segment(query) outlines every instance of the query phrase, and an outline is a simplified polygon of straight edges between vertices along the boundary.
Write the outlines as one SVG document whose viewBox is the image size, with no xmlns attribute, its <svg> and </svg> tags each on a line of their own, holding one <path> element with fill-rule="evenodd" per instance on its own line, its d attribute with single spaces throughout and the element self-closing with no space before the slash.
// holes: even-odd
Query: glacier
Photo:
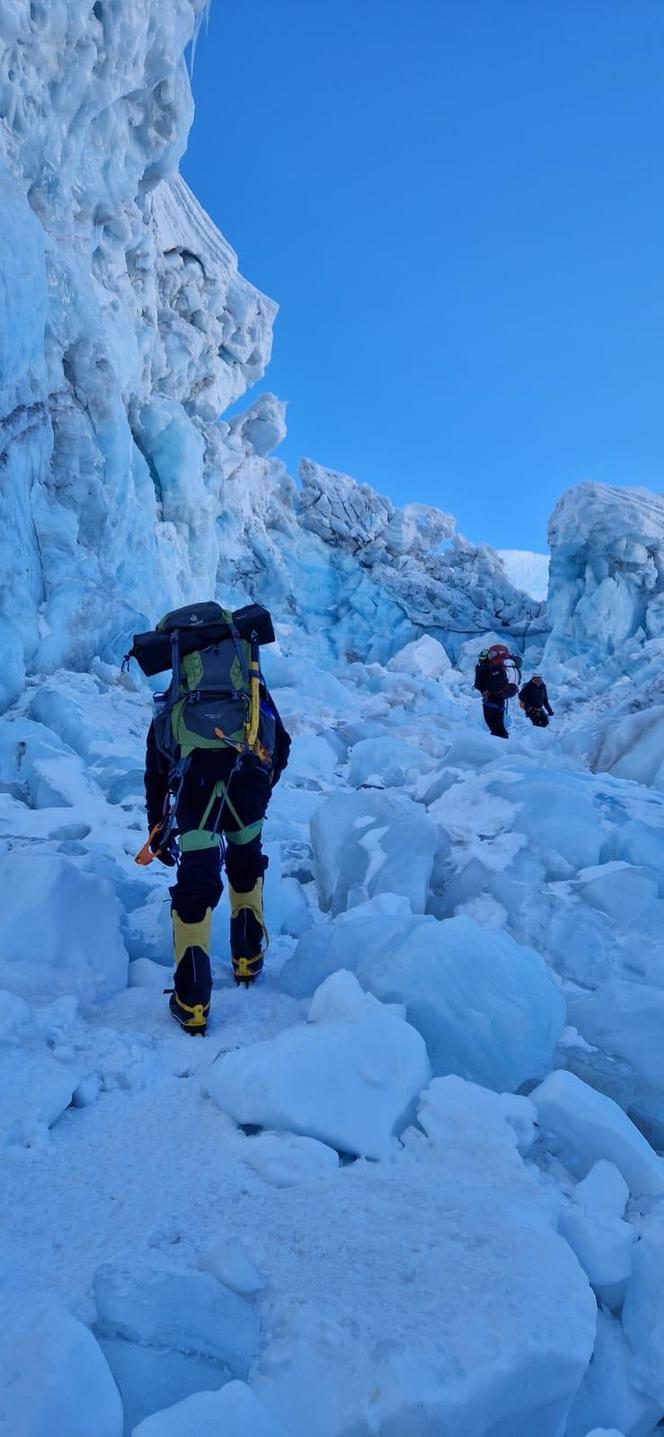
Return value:
<svg viewBox="0 0 664 1437">
<path fill-rule="evenodd" d="M 293 477 L 277 455 L 285 430 L 285 402 L 250 390 L 269 367 L 276 304 L 241 276 L 237 257 L 177 172 L 194 114 L 185 54 L 205 13 L 205 0 L 0 0 L 0 456 L 0 1137 L 5 1223 L 0 1433 L 53 1437 L 53 1423 L 83 1437 L 253 1429 L 293 1437 L 583 1437 L 602 1431 L 649 1437 L 663 1420 L 661 1286 L 664 1150 L 664 498 L 644 490 L 585 483 L 563 494 L 551 518 L 547 602 L 542 559 L 472 543 L 443 508 L 393 502 L 357 479 L 305 457 Z M 273 613 L 278 642 L 264 653 L 265 674 L 294 739 L 291 764 L 272 801 L 266 831 L 270 949 L 264 980 L 248 994 L 230 985 L 223 907 L 213 933 L 214 1023 L 203 1044 L 170 1030 L 162 992 L 170 973 L 168 874 L 137 869 L 132 858 L 144 837 L 142 774 L 151 687 L 120 663 L 133 635 L 175 604 L 214 594 L 227 603 L 264 602 Z M 479 648 L 504 640 L 547 679 L 556 716 L 547 732 L 533 731 L 512 704 L 509 743 L 498 746 L 484 728 L 471 680 Z"/>
</svg>

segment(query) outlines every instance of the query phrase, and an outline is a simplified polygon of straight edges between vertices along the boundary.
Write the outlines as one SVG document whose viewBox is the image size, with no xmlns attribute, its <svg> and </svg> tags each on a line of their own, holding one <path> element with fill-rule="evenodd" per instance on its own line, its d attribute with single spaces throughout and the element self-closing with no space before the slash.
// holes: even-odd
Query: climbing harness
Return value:
<svg viewBox="0 0 664 1437">
<path fill-rule="evenodd" d="M 219 825 L 224 807 L 226 807 L 237 825 L 237 830 L 225 830 L 225 840 L 241 846 L 251 842 L 260 835 L 263 824 L 262 818 L 250 824 L 244 824 L 228 793 L 234 775 L 240 770 L 240 754 L 227 781 L 219 780 L 214 784 L 206 807 L 197 828 L 179 836 L 178 843 L 181 852 L 196 851 L 217 846 L 224 847 L 224 837 L 219 831 Z M 210 830 L 206 826 L 216 803 L 219 805 L 213 826 Z"/>
</svg>

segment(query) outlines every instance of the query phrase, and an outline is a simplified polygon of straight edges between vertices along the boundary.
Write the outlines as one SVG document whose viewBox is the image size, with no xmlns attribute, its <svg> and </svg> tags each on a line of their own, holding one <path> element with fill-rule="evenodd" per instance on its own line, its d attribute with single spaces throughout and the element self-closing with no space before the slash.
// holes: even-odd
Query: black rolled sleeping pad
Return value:
<svg viewBox="0 0 664 1437">
<path fill-rule="evenodd" d="M 126 659 L 135 658 L 144 674 L 149 677 L 156 675 L 171 668 L 171 647 L 172 631 L 154 630 L 134 635 L 133 646 Z M 260 645 L 274 642 L 275 636 L 270 611 L 259 605 L 247 605 L 233 613 L 233 622 L 241 637 L 248 640 L 255 634 Z M 209 622 L 179 628 L 179 651 L 182 656 L 230 637 L 230 629 L 227 622 L 213 619 Z"/>
</svg>

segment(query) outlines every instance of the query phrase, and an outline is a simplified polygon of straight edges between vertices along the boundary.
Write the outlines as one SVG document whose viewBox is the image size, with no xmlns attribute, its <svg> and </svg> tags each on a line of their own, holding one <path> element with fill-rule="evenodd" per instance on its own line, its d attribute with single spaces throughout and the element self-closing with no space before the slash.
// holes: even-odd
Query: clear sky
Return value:
<svg viewBox="0 0 664 1437">
<path fill-rule="evenodd" d="M 302 453 L 369 483 L 398 503 L 416 500 L 449 509 L 466 535 L 498 546 L 546 548 L 546 520 L 560 491 L 584 479 L 664 489 L 664 0 L 212 0 L 208 30 L 199 39 L 193 80 L 197 114 L 183 173 L 239 255 L 242 272 L 281 304 L 271 365 L 263 385 L 288 400 L 289 437 L 280 452 L 293 472 Z"/>
</svg>

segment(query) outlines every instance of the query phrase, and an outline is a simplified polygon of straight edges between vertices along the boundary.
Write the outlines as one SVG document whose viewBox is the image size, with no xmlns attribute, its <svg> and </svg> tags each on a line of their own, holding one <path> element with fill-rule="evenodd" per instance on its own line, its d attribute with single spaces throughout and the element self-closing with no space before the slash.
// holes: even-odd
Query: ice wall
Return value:
<svg viewBox="0 0 664 1437">
<path fill-rule="evenodd" d="M 22 670 L 84 665 L 98 652 L 117 652 L 133 627 L 170 603 L 212 588 L 219 559 L 215 527 L 220 481 L 212 419 L 262 373 L 269 358 L 274 305 L 239 276 L 237 260 L 176 173 L 194 111 L 183 55 L 206 0 L 145 0 L 139 5 L 107 0 L 4 0 L 0 7 L 0 188 L 3 222 L 0 238 L 0 465 L 0 638 L 5 702 L 21 686 Z"/>
<path fill-rule="evenodd" d="M 586 483 L 566 491 L 556 505 L 548 527 L 551 551 L 549 609 L 552 631 L 548 652 L 555 657 L 571 653 L 599 657 L 616 652 L 631 642 L 664 639 L 664 498 L 642 488 L 622 488 Z"/>
<path fill-rule="evenodd" d="M 269 457 L 271 448 L 285 432 L 284 407 L 272 395 L 263 395 L 244 417 L 231 421 L 224 443 L 224 507 L 219 522 L 223 533 L 218 586 L 233 599 L 248 595 L 268 604 L 284 624 L 305 633 L 319 657 L 357 657 L 384 662 L 408 641 L 426 632 L 436 635 L 454 656 L 468 637 L 498 630 L 519 641 L 530 633 L 547 633 L 544 606 L 515 589 L 496 553 L 485 546 L 474 545 L 455 533 L 455 519 L 434 507 L 412 503 L 400 508 L 368 486 L 306 458 L 300 462 L 298 486 L 279 461 Z"/>
<path fill-rule="evenodd" d="M 455 533 L 455 518 L 434 507 L 413 503 L 398 508 L 367 486 L 306 459 L 300 465 L 301 492 L 300 521 L 303 526 L 346 553 L 350 553 L 396 603 L 413 624 L 429 631 L 438 629 L 449 637 L 500 627 L 522 634 L 540 617 L 541 607 L 514 588 L 498 555 L 489 547 L 474 545 Z"/>
</svg>

